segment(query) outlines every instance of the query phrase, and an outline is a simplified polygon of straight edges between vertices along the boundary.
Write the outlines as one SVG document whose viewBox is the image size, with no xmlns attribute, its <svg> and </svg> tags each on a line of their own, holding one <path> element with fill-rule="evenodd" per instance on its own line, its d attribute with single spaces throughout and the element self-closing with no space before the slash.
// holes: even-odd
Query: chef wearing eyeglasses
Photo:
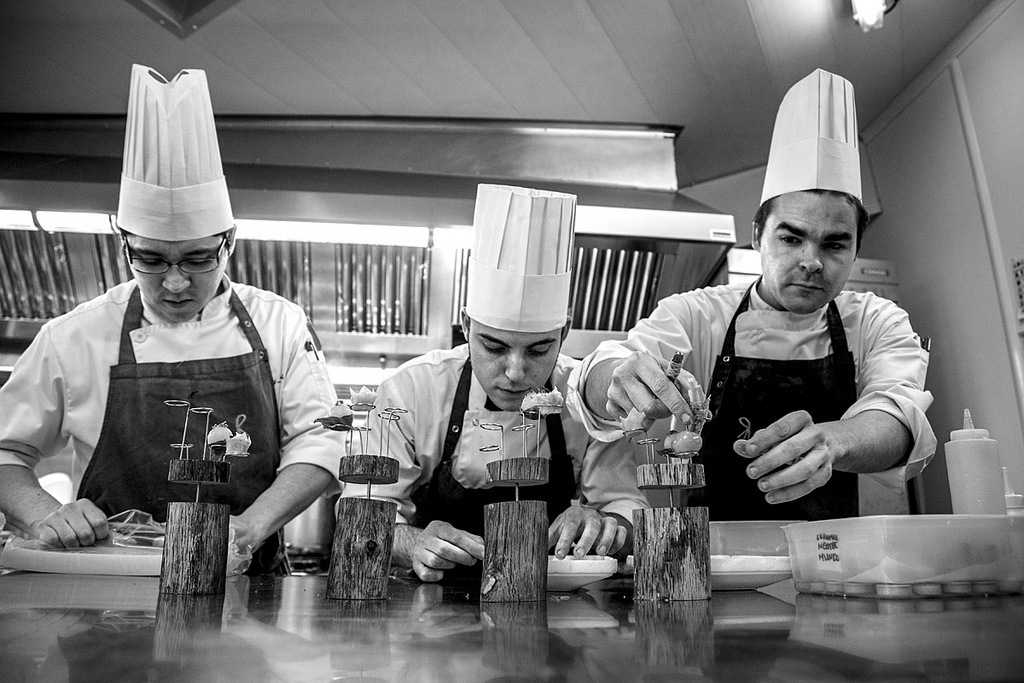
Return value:
<svg viewBox="0 0 1024 683">
<path fill-rule="evenodd" d="M 205 72 L 185 70 L 169 81 L 143 65 L 133 68 L 117 224 L 133 279 L 47 323 L 17 362 L 0 395 L 0 506 L 15 532 L 53 546 L 88 546 L 108 536 L 107 516 L 138 508 L 164 522 L 168 502 L 195 499 L 195 486 L 167 482 L 168 460 L 179 455 L 178 443 L 192 444 L 191 457 L 199 457 L 208 429 L 221 421 L 247 433 L 251 440 L 248 457 L 233 459 L 229 484 L 203 487 L 203 501 L 230 504 L 235 546 L 255 549 L 249 574 L 279 572 L 285 563 L 279 529 L 323 493 L 339 490 L 334 474 L 343 446 L 338 436 L 312 422 L 336 403 L 335 391 L 302 308 L 272 293 L 229 281 L 224 271 L 234 246 L 235 230 L 219 152 Z M 63 506 L 39 486 L 33 467 L 70 447 L 77 500 Z M 211 415 L 193 414 L 183 439 L 186 408 L 165 405 L 169 399 L 212 410 Z"/>
</svg>

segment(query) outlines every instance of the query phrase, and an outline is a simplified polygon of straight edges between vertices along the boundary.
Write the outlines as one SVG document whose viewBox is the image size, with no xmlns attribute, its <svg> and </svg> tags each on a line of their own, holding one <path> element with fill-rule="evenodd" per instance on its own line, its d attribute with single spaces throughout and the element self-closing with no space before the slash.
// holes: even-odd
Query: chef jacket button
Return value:
<svg viewBox="0 0 1024 683">
<path fill-rule="evenodd" d="M 145 341 L 147 337 L 147 333 L 140 329 L 138 329 L 131 332 L 131 338 L 133 342 L 137 343 L 141 343 Z"/>
<path fill-rule="evenodd" d="M 729 356 L 724 356 L 722 360 L 725 362 L 729 362 L 731 359 L 731 357 Z"/>
<path fill-rule="evenodd" d="M 459 433 L 460 429 L 459 425 L 452 425 L 451 428 L 452 433 Z"/>
<path fill-rule="evenodd" d="M 247 320 L 243 322 L 243 326 L 247 328 L 251 328 L 252 326 L 252 322 L 249 320 Z"/>
<path fill-rule="evenodd" d="M 724 383 L 723 381 L 719 381 L 716 385 L 716 387 L 720 388 L 722 387 Z"/>
</svg>

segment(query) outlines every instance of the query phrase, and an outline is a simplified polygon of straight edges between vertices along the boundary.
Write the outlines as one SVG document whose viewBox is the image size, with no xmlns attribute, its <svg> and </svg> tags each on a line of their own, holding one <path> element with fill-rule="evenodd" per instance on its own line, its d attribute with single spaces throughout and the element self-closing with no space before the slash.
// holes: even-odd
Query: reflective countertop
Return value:
<svg viewBox="0 0 1024 683">
<path fill-rule="evenodd" d="M 780 599 L 758 591 L 716 591 L 708 602 L 634 603 L 630 578 L 607 579 L 570 593 L 549 593 L 545 602 L 505 604 L 482 603 L 472 583 L 421 584 L 414 580 L 391 579 L 388 600 L 355 602 L 326 600 L 326 576 L 231 578 L 225 595 L 196 597 L 159 595 L 157 578 L 52 575 L 15 572 L 0 576 L 0 681 L 319 681 L 580 681 L 1024 681 L 1024 597 L 888 600 L 802 595 L 782 590 Z"/>
</svg>

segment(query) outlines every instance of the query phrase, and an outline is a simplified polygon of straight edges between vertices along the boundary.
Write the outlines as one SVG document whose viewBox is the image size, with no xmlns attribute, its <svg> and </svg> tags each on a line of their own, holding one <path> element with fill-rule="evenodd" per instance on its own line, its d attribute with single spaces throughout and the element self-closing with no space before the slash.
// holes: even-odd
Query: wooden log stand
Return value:
<svg viewBox="0 0 1024 683">
<path fill-rule="evenodd" d="M 223 594 L 225 589 L 230 509 L 229 505 L 198 502 L 198 486 L 226 484 L 230 478 L 230 463 L 221 461 L 180 458 L 170 460 L 167 480 L 178 483 L 196 484 L 197 488 L 197 502 L 172 502 L 168 505 L 159 593 L 200 595 Z"/>
<path fill-rule="evenodd" d="M 488 504 L 484 509 L 485 550 L 481 589 L 481 602 L 512 602 L 546 600 L 547 582 L 547 536 L 548 522 L 546 501 L 515 501 Z M 527 486 L 544 484 L 548 481 L 549 459 L 542 457 L 519 457 L 494 460 L 487 464 L 489 482 L 494 486 Z"/>
<path fill-rule="evenodd" d="M 230 509 L 226 504 L 184 502 L 170 502 L 168 508 L 159 593 L 202 595 L 223 593 L 225 588 Z"/>
<path fill-rule="evenodd" d="M 642 601 L 707 600 L 711 594 L 710 571 L 710 533 L 708 508 L 704 507 L 690 507 L 681 509 L 669 508 L 638 509 L 633 511 L 635 572 L 634 581 L 634 599 Z M 704 485 L 703 465 L 678 461 L 662 465 L 642 465 L 638 470 L 638 480 L 645 481 L 639 488 L 696 488 Z"/>
<path fill-rule="evenodd" d="M 329 570 L 326 598 L 339 600 L 378 600 L 387 598 L 387 585 L 392 553 L 397 505 L 392 502 L 366 498 L 341 498 L 338 502 L 338 511 Z M 370 485 L 395 483 L 398 479 L 399 465 L 397 460 L 389 457 L 362 454 L 342 457 L 338 476 L 344 482 Z"/>
<path fill-rule="evenodd" d="M 211 484 L 227 484 L 230 477 L 230 464 L 225 461 L 190 459 L 172 459 L 169 464 L 168 471 L 168 481 L 200 485 Z"/>
<path fill-rule="evenodd" d="M 480 595 L 481 602 L 509 602 L 546 600 L 547 582 L 547 536 L 548 522 L 546 501 L 525 500 L 493 503 L 484 507 L 485 550 Z"/>
<path fill-rule="evenodd" d="M 520 457 L 499 459 L 487 463 L 488 481 L 495 486 L 513 486 L 518 485 L 525 486 L 540 485 L 548 482 L 549 470 L 549 459 L 544 457 Z"/>
</svg>

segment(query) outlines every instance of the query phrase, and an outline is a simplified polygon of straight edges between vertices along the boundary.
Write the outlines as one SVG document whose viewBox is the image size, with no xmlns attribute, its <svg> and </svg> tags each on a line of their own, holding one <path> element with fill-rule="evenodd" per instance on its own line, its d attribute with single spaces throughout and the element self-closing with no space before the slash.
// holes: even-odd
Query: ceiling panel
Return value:
<svg viewBox="0 0 1024 683">
<path fill-rule="evenodd" d="M 131 63 L 143 63 L 169 76 L 186 67 L 207 69 L 215 109 L 219 114 L 307 116 L 480 118 L 653 124 L 684 127 L 677 144 L 677 176 L 682 187 L 763 165 L 776 110 L 788 86 L 818 66 L 849 77 L 857 93 L 859 122 L 864 129 L 960 30 L 988 4 L 990 0 L 902 0 L 878 31 L 863 33 L 850 18 L 849 0 L 342 0 L 241 0 L 182 40 L 127 1 L 26 0 L 0 3 L 0 113 L 45 114 L 121 114 L 125 111 Z"/>
</svg>

